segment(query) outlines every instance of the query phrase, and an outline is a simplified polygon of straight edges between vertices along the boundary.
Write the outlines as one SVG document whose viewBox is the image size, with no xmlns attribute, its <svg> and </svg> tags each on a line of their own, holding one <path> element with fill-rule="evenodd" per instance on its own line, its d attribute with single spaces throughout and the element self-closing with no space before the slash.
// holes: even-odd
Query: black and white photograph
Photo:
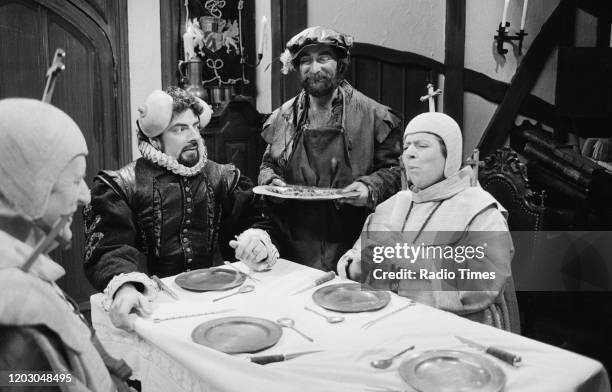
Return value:
<svg viewBox="0 0 612 392">
<path fill-rule="evenodd" d="M 0 0 L 0 391 L 127 392 L 502 392 L 611 392 L 612 337 L 612 2 L 599 0 Z"/>
</svg>

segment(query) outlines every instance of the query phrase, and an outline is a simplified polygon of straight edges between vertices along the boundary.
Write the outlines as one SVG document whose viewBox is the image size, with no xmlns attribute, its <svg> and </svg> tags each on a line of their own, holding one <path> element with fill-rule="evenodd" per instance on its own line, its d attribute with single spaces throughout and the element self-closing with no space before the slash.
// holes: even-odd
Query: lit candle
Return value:
<svg viewBox="0 0 612 392">
<path fill-rule="evenodd" d="M 525 23 L 526 19 L 526 15 L 527 11 L 528 0 L 524 0 L 524 4 L 523 5 L 521 22 L 520 26 L 520 30 L 524 30 Z"/>
<path fill-rule="evenodd" d="M 262 54 L 265 40 L 265 35 L 267 23 L 267 19 L 265 15 L 262 18 L 260 32 L 259 37 L 258 54 Z"/>
<path fill-rule="evenodd" d="M 506 26 L 507 16 L 507 12 L 509 4 L 509 0 L 504 0 L 504 6 L 503 11 L 501 24 L 504 29 Z"/>
</svg>

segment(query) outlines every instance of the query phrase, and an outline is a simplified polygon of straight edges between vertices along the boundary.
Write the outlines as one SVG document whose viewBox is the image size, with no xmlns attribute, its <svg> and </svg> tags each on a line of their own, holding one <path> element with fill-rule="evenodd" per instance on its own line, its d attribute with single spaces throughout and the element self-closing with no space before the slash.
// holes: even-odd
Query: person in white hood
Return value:
<svg viewBox="0 0 612 392">
<path fill-rule="evenodd" d="M 84 180 L 86 165 L 87 145 L 79 127 L 67 114 L 53 106 L 35 99 L 0 99 L 0 369 L 20 371 L 50 371 L 64 374 L 63 382 L 56 384 L 66 391 L 115 391 L 119 386 L 115 385 L 95 344 L 99 344 L 76 307 L 55 283 L 66 271 L 45 254 L 60 242 L 67 244 L 71 238 L 70 224 L 79 204 L 89 203 L 89 190 Z M 38 256 L 28 269 L 25 265 L 35 247 L 64 216 L 70 216 L 54 242 Z M 120 391 L 128 387 L 121 382 Z"/>
<path fill-rule="evenodd" d="M 339 261 L 337 271 L 340 276 L 362 281 L 376 287 L 389 287 L 403 296 L 501 328 L 510 329 L 515 320 L 513 309 L 509 310 L 506 296 L 511 296 L 510 302 L 515 305 L 510 266 L 514 251 L 506 219 L 507 212 L 491 195 L 479 186 L 471 186 L 472 168 L 462 167 L 462 136 L 458 124 L 450 117 L 442 113 L 430 112 L 416 116 L 407 126 L 404 134 L 401 160 L 403 175 L 403 190 L 378 206 L 365 222 L 361 237 Z M 381 263 L 380 241 L 392 248 Z M 466 257 L 465 250 L 473 246 L 474 252 Z M 383 277 L 382 269 L 396 272 Z M 430 253 L 410 253 L 429 249 Z M 410 252 L 402 252 L 410 247 Z"/>
</svg>

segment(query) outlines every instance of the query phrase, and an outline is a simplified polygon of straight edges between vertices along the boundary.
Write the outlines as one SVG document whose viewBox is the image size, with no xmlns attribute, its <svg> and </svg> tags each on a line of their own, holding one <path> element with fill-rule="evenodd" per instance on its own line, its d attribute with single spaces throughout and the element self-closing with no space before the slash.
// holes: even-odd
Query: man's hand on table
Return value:
<svg viewBox="0 0 612 392">
<path fill-rule="evenodd" d="M 354 280 L 358 280 L 361 276 L 361 263 L 360 256 L 359 252 L 353 249 L 349 249 L 339 260 L 337 266 L 337 273 L 340 278 L 350 279 Z M 347 265 L 348 267 L 348 277 L 347 274 Z"/>
<path fill-rule="evenodd" d="M 134 330 L 134 322 L 137 316 L 134 312 L 136 312 L 143 316 L 149 316 L 152 312 L 150 303 L 146 296 L 139 292 L 132 283 L 126 283 L 118 289 L 115 295 L 109 311 L 111 320 L 114 326 L 130 332 Z"/>
<path fill-rule="evenodd" d="M 244 232 L 234 240 L 230 241 L 229 245 L 235 249 L 235 257 L 247 265 L 251 269 L 255 271 L 261 271 L 269 269 L 276 261 L 278 257 L 278 252 L 275 247 L 271 242 L 269 235 L 264 231 L 260 229 L 249 229 Z"/>
<path fill-rule="evenodd" d="M 370 190 L 368 186 L 362 182 L 356 181 L 342 189 L 341 193 L 356 193 L 356 196 L 339 199 L 338 198 L 337 202 L 343 204 L 348 204 L 359 207 L 364 206 L 370 206 Z"/>
</svg>

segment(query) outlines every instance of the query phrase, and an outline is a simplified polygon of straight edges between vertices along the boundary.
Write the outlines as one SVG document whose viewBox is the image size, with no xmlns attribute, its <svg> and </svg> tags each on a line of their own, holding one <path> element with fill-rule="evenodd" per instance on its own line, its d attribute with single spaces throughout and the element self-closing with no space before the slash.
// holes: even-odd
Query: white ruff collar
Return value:
<svg viewBox="0 0 612 392">
<path fill-rule="evenodd" d="M 141 141 L 138 146 L 139 150 L 144 158 L 176 174 L 186 177 L 191 177 L 197 175 L 204 166 L 207 160 L 207 154 L 205 146 L 199 143 L 200 158 L 197 164 L 191 167 L 184 166 L 174 158 L 153 147 L 149 142 Z"/>
</svg>

